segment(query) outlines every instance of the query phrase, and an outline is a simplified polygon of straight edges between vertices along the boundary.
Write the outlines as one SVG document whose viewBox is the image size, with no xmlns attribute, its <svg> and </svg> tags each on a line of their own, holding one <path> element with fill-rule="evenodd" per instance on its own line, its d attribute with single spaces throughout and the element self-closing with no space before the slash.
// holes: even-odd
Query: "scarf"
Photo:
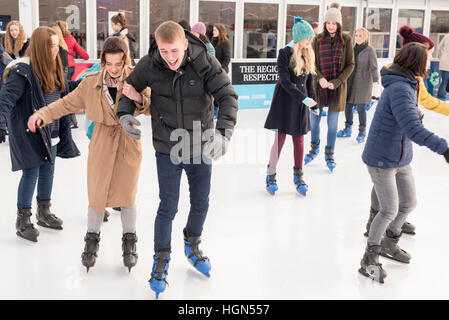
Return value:
<svg viewBox="0 0 449 320">
<path fill-rule="evenodd" d="M 123 80 L 124 74 L 122 71 L 122 75 L 118 78 L 112 78 L 106 70 L 104 70 L 103 77 L 103 90 L 107 100 L 111 108 L 114 109 L 115 105 L 115 101 L 114 101 L 109 93 L 108 87 L 117 88 L 117 91 Z"/>
<path fill-rule="evenodd" d="M 368 47 L 368 43 L 366 42 L 365 42 L 360 45 L 356 44 L 354 48 L 354 63 L 355 61 L 354 69 L 347 81 L 347 99 L 349 100 L 351 96 L 352 88 L 353 83 L 355 75 L 357 68 L 357 64 L 358 56 L 364 49 Z"/>
<path fill-rule="evenodd" d="M 326 34 L 324 39 L 320 42 L 319 55 L 320 55 L 319 59 L 321 72 L 325 78 L 325 79 L 329 81 L 338 78 L 341 72 L 343 60 L 343 45 L 339 37 L 335 36 L 333 39 L 330 35 Z M 319 86 L 320 102 L 320 106 L 329 106 L 331 102 L 337 98 L 339 94 L 339 88 L 335 88 L 334 90 L 324 89 Z"/>
</svg>

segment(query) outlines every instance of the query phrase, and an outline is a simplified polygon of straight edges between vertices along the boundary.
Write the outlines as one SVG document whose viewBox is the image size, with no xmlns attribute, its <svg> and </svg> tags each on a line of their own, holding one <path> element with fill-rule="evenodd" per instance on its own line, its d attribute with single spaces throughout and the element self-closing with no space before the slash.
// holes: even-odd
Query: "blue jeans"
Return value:
<svg viewBox="0 0 449 320">
<path fill-rule="evenodd" d="M 327 118 L 328 129 L 327 138 L 327 143 L 326 147 L 334 149 L 336 140 L 338 122 L 338 118 L 339 112 L 332 112 L 329 107 Z M 311 142 L 319 144 L 320 140 L 320 123 L 321 117 L 322 107 L 320 107 L 320 117 L 310 112 L 311 130 Z"/>
<path fill-rule="evenodd" d="M 346 122 L 350 125 L 354 124 L 353 123 L 353 114 L 352 109 L 353 111 L 354 105 L 357 109 L 357 110 L 359 117 L 359 126 L 366 128 L 366 104 L 358 104 L 356 105 L 349 103 L 346 104 L 345 112 Z"/>
<path fill-rule="evenodd" d="M 47 162 L 46 163 L 38 167 L 22 170 L 22 176 L 19 184 L 18 191 L 17 207 L 20 209 L 28 208 L 32 208 L 32 199 L 37 182 L 37 201 L 46 200 L 51 200 L 55 164 Z M 51 150 L 53 159 L 56 159 L 57 146 L 52 146 Z"/>
<path fill-rule="evenodd" d="M 179 193 L 182 171 L 185 170 L 188 179 L 190 196 L 190 210 L 186 228 L 188 236 L 201 236 L 209 205 L 209 199 L 212 164 L 206 164 L 202 161 L 198 164 L 187 164 L 183 163 L 177 164 L 172 163 L 169 155 L 163 154 L 156 152 L 156 160 L 158 176 L 160 202 L 155 222 L 154 237 L 154 251 L 171 251 L 171 242 L 172 222 L 178 210 Z"/>
<path fill-rule="evenodd" d="M 442 81 L 439 87 L 438 94 L 438 98 L 446 100 L 447 98 L 448 100 L 446 88 L 449 77 L 449 71 L 441 71 L 440 70 L 441 74 Z"/>
</svg>

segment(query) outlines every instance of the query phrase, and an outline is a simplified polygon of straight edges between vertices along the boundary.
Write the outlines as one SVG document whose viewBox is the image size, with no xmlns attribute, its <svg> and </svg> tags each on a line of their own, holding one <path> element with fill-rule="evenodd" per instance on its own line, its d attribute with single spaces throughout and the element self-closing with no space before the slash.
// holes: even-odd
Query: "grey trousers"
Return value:
<svg viewBox="0 0 449 320">
<path fill-rule="evenodd" d="M 133 206 L 121 207 L 121 213 L 120 211 L 121 216 L 123 233 L 136 233 L 136 208 L 133 204 Z M 88 226 L 87 228 L 88 232 L 100 233 L 101 227 L 103 223 L 104 212 L 101 213 L 96 211 L 89 207 L 88 210 Z"/>
<path fill-rule="evenodd" d="M 384 169 L 368 166 L 368 171 L 374 186 L 375 193 L 379 202 L 379 212 L 371 223 L 368 240 L 368 245 L 380 245 L 382 237 L 387 229 L 394 235 L 400 235 L 402 226 L 406 220 L 408 215 L 416 206 L 416 190 L 413 176 L 411 166 L 409 165 L 403 167 L 397 168 Z"/>
</svg>

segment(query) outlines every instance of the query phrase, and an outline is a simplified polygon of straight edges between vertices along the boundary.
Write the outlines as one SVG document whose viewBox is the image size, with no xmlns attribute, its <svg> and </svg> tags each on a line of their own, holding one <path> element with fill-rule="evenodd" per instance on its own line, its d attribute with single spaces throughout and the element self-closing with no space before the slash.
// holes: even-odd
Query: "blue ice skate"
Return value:
<svg viewBox="0 0 449 320">
<path fill-rule="evenodd" d="M 352 125 L 350 125 L 347 123 L 345 123 L 345 127 L 344 129 L 337 132 L 337 137 L 341 138 L 344 137 L 351 137 L 352 131 Z"/>
<path fill-rule="evenodd" d="M 167 279 L 170 257 L 170 251 L 160 251 L 155 253 L 153 257 L 154 261 L 151 275 L 151 279 L 149 281 L 150 287 L 156 294 L 156 299 L 158 299 L 160 293 L 164 292 L 168 283 L 166 280 Z"/>
<path fill-rule="evenodd" d="M 358 136 L 356 137 L 356 141 L 359 143 L 363 143 L 365 140 L 366 134 L 366 130 L 362 129 L 359 132 Z"/>
<path fill-rule="evenodd" d="M 314 159 L 316 158 L 319 152 L 319 142 L 317 143 L 313 143 L 312 141 L 311 145 L 311 149 L 308 154 L 304 157 L 304 164 L 306 165 Z"/>
<path fill-rule="evenodd" d="M 302 169 L 298 168 L 293 168 L 293 180 L 297 191 L 305 197 L 308 190 L 308 187 L 304 181 L 303 178 L 303 173 Z"/>
<path fill-rule="evenodd" d="M 276 181 L 276 173 L 274 173 L 274 174 L 266 176 L 266 189 L 270 194 L 274 195 L 278 188 Z"/>
<path fill-rule="evenodd" d="M 332 173 L 336 166 L 335 160 L 334 162 L 334 150 L 333 148 L 325 147 L 325 159 L 327 166 Z"/>
<path fill-rule="evenodd" d="M 185 227 L 183 231 L 184 235 L 184 252 L 190 264 L 194 266 L 197 270 L 208 277 L 210 277 L 211 264 L 209 258 L 202 255 L 204 254 L 199 250 L 198 245 L 201 243 L 200 236 L 192 237 L 188 237 L 186 229 Z"/>
</svg>

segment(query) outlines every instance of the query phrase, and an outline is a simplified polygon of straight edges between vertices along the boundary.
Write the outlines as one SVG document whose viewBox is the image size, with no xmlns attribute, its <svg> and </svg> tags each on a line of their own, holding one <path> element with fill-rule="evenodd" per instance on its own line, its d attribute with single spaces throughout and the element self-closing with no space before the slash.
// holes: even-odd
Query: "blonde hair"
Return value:
<svg viewBox="0 0 449 320">
<path fill-rule="evenodd" d="M 18 26 L 19 30 L 19 34 L 15 42 L 15 49 L 19 52 L 23 47 L 23 46 L 27 39 L 27 35 L 24 31 L 23 25 L 18 21 L 16 20 L 12 20 L 7 24 L 4 43 L 4 47 L 6 51 L 10 54 L 13 54 L 14 50 L 13 45 L 13 39 L 10 33 L 10 28 L 13 24 L 14 25 Z M 20 57 L 15 57 L 18 58 Z"/>
<path fill-rule="evenodd" d="M 158 27 L 155 31 L 155 37 L 156 41 L 160 40 L 165 41 L 171 43 L 173 43 L 178 40 L 184 40 L 185 38 L 185 32 L 183 28 L 178 23 L 169 20 L 164 22 L 160 25 Z"/>
<path fill-rule="evenodd" d="M 355 30 L 354 35 L 354 37 L 356 32 L 360 32 L 364 37 L 365 41 L 369 44 L 370 44 L 370 33 L 366 28 L 362 27 Z"/>
<path fill-rule="evenodd" d="M 59 41 L 59 45 L 63 50 L 68 51 L 68 48 L 66 43 L 64 39 L 62 31 L 59 25 L 59 24 L 56 23 L 51 26 L 51 27 L 56 33 L 58 35 Z"/>
<path fill-rule="evenodd" d="M 316 75 L 315 58 L 315 54 L 312 47 L 305 48 L 301 48 L 298 42 L 294 44 L 292 56 L 290 60 L 290 66 L 294 71 L 297 77 L 303 73 L 308 74 Z"/>
</svg>

